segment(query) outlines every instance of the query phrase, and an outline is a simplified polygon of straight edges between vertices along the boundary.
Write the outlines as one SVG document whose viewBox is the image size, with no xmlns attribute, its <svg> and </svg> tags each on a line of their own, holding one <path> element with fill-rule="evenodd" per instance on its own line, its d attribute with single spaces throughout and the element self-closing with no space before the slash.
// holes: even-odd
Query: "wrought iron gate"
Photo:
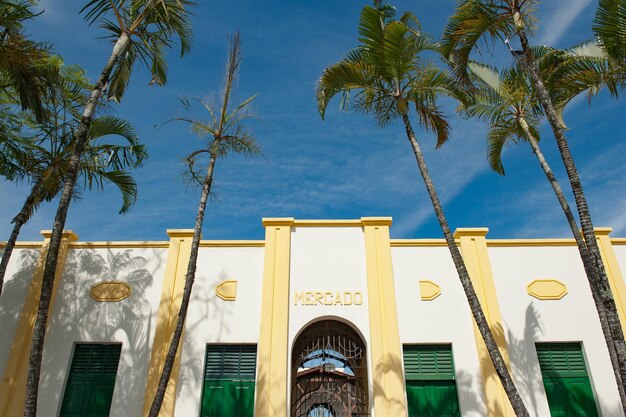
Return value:
<svg viewBox="0 0 626 417">
<path fill-rule="evenodd" d="M 292 366 L 291 417 L 358 417 L 369 416 L 367 374 L 367 362 L 365 346 L 363 340 L 349 325 L 333 320 L 325 320 L 312 324 L 303 331 L 294 344 Z"/>
</svg>

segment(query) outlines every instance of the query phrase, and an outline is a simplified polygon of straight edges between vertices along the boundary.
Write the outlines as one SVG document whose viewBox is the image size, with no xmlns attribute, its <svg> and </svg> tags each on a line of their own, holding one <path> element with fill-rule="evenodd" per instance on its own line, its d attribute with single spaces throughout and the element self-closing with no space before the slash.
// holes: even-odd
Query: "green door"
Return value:
<svg viewBox="0 0 626 417">
<path fill-rule="evenodd" d="M 549 406 L 551 417 L 598 417 L 598 414 L 580 343 L 540 343 L 536 345 L 537 353 Z"/>
<path fill-rule="evenodd" d="M 205 370 L 201 409 L 201 417 L 252 417 L 254 412 L 254 397 L 256 362 L 256 345 L 207 345 Z"/>
<path fill-rule="evenodd" d="M 110 409 L 116 376 L 121 350 L 121 344 L 76 344 L 74 353 L 62 403 L 60 417 L 108 417 Z"/>
<path fill-rule="evenodd" d="M 452 353 L 450 345 L 404 345 L 403 350 L 409 417 L 461 417 L 459 408 Z"/>
</svg>

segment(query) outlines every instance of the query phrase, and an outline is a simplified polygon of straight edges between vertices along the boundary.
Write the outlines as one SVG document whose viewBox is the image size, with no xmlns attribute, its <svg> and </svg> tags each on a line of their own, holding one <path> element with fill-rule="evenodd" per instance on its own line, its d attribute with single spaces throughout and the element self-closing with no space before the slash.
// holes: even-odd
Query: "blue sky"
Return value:
<svg viewBox="0 0 626 417">
<path fill-rule="evenodd" d="M 177 114 L 177 96 L 204 97 L 219 89 L 226 56 L 226 35 L 239 30 L 243 41 L 243 63 L 237 95 L 242 100 L 256 93 L 252 128 L 264 154 L 261 158 L 228 157 L 217 162 L 213 200 L 209 203 L 203 231 L 204 239 L 263 239 L 262 217 L 289 217 L 319 219 L 359 218 L 363 216 L 393 216 L 392 238 L 442 237 L 402 127 L 396 124 L 385 129 L 378 128 L 370 117 L 338 110 L 338 101 L 331 102 L 325 122 L 319 118 L 314 97 L 314 84 L 324 68 L 342 58 L 345 52 L 356 46 L 358 17 L 362 7 L 370 2 L 317 0 L 281 1 L 214 1 L 203 1 L 194 11 L 195 40 L 192 53 L 181 61 L 175 53 L 170 55 L 169 85 L 149 88 L 146 71 L 137 71 L 121 105 L 115 107 L 116 113 L 134 123 L 151 156 L 146 165 L 134 173 L 139 186 L 139 200 L 129 214 L 117 215 L 121 202 L 118 192 L 110 187 L 99 193 L 87 193 L 71 208 L 66 228 L 76 231 L 82 240 L 164 240 L 168 228 L 193 228 L 199 191 L 184 187 L 182 158 L 200 145 L 184 124 L 170 124 L 159 130 L 153 128 Z M 435 152 L 432 134 L 418 132 L 431 173 L 439 192 L 451 227 L 490 227 L 489 237 L 569 237 L 567 225 L 549 186 L 526 144 L 507 148 L 504 158 L 507 175 L 502 177 L 490 171 L 485 160 L 485 128 L 482 123 L 457 117 L 452 103 L 446 104 L 454 130 L 450 142 Z M 577 99 L 566 113 L 569 141 L 581 174 L 595 225 L 614 227 L 614 236 L 626 236 L 626 129 L 622 123 L 626 103 L 601 94 L 589 107 L 585 98 Z M 103 34 L 97 27 L 88 27 L 78 13 L 83 1 L 47 0 L 40 2 L 45 12 L 28 28 L 34 39 L 50 41 L 67 62 L 83 66 L 94 80 L 110 52 L 111 44 L 97 38 Z M 540 3 L 538 28 L 531 41 L 564 48 L 591 38 L 591 24 L 597 0 L 551 0 Z M 452 0 L 394 1 L 398 11 L 410 10 L 417 15 L 426 31 L 439 36 L 456 3 Z M 6 239 L 10 230 L 9 222 L 24 200 L 28 187 L 0 182 L 0 239 Z M 51 228 L 57 202 L 43 206 L 23 230 L 22 240 L 40 240 L 39 230 Z M 565 188 L 566 179 L 550 130 L 544 125 L 542 148 Z M 481 59 L 504 66 L 512 62 L 501 44 L 483 53 Z"/>
</svg>

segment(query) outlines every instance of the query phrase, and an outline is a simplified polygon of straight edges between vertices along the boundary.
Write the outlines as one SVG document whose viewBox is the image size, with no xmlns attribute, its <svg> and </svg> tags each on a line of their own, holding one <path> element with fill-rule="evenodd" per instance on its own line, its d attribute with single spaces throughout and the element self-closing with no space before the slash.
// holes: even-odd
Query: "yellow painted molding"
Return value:
<svg viewBox="0 0 626 417">
<path fill-rule="evenodd" d="M 267 236 L 267 228 L 269 227 L 282 226 L 292 226 L 294 223 L 295 219 L 293 218 L 262 218 L 262 223 L 265 228 L 266 226 L 266 238 Z"/>
<path fill-rule="evenodd" d="M 626 238 L 611 238 L 610 240 L 613 245 L 626 245 Z"/>
<path fill-rule="evenodd" d="M 71 242 L 77 241 L 78 239 L 79 238 L 77 234 L 70 230 L 64 230 L 62 233 L 62 239 L 65 239 Z M 41 230 L 39 233 L 43 235 L 45 240 L 50 240 L 52 235 L 52 230 Z"/>
<path fill-rule="evenodd" d="M 107 281 L 105 282 L 101 282 L 92 286 L 90 292 L 90 296 L 95 300 L 101 302 L 119 302 L 129 297 L 132 291 L 130 286 L 124 282 L 114 281 Z"/>
<path fill-rule="evenodd" d="M 93 242 L 75 242 L 71 244 L 71 248 L 89 248 L 87 249 L 96 248 L 143 248 L 169 248 L 169 241 L 95 241 Z"/>
<path fill-rule="evenodd" d="M 49 230 L 40 232 L 44 237 L 42 248 L 36 267 L 19 319 L 16 331 L 0 385 L 0 417 L 22 417 L 24 413 L 24 404 L 30 351 L 35 319 L 37 314 L 46 260 L 51 233 Z M 57 263 L 57 268 L 52 293 L 49 312 L 52 311 L 69 251 L 70 242 L 79 237 L 71 231 L 64 231 L 62 237 Z"/>
<path fill-rule="evenodd" d="M 447 247 L 446 239 L 390 239 L 390 243 L 391 247 Z"/>
<path fill-rule="evenodd" d="M 261 240 L 206 240 L 200 242 L 200 247 L 265 247 L 265 241 Z"/>
<path fill-rule="evenodd" d="M 507 368 L 511 371 L 510 362 L 504 332 L 503 323 L 499 307 L 488 253 L 486 236 L 488 228 L 458 228 L 453 235 L 460 240 L 461 252 L 472 283 L 484 312 L 488 323 Z M 513 417 L 515 414 L 498 377 L 482 337 L 475 322 L 473 326 L 479 357 L 484 394 L 489 417 Z"/>
<path fill-rule="evenodd" d="M 421 300 L 424 301 L 431 301 L 435 299 L 441 295 L 441 290 L 440 286 L 432 281 L 428 280 L 419 281 Z"/>
<path fill-rule="evenodd" d="M 365 238 L 368 301 L 371 339 L 370 344 L 371 367 L 377 375 L 373 390 L 374 409 L 376 417 L 407 417 L 406 394 L 402 364 L 402 349 L 400 341 L 391 254 L 389 232 L 390 218 L 362 218 Z"/>
<path fill-rule="evenodd" d="M 609 236 L 613 229 L 609 227 L 596 227 L 594 230 L 604 265 L 606 270 L 607 276 L 613 297 L 615 301 L 623 331 L 626 332 L 626 284 L 613 248 L 614 241 Z"/>
<path fill-rule="evenodd" d="M 363 226 L 386 226 L 387 228 L 391 226 L 392 222 L 392 218 L 390 217 L 362 217 L 361 220 Z M 387 240 L 389 240 L 389 237 L 387 237 Z"/>
<path fill-rule="evenodd" d="M 41 242 L 34 242 L 25 241 L 21 242 L 16 242 L 15 247 L 15 248 L 26 249 L 39 249 L 43 247 L 43 243 Z M 4 248 L 8 245 L 6 241 L 4 242 L 0 242 L 0 248 Z"/>
<path fill-rule="evenodd" d="M 222 282 L 216 286 L 216 296 L 225 301 L 235 301 L 237 292 L 237 280 L 227 280 Z"/>
<path fill-rule="evenodd" d="M 286 219 L 263 219 L 266 230 L 263 280 L 260 328 L 260 335 L 258 349 L 258 362 L 254 417 L 287 417 L 288 409 L 287 393 L 288 389 L 288 363 L 289 359 L 288 332 L 289 294 L 291 239 L 291 230 L 294 220 L 289 218 Z"/>
<path fill-rule="evenodd" d="M 533 281 L 527 285 L 527 291 L 529 295 L 540 300 L 561 300 L 567 293 L 567 288 L 565 284 L 559 281 L 551 279 L 539 279 Z"/>
<path fill-rule="evenodd" d="M 156 326 L 144 400 L 142 416 L 147 416 L 155 396 L 169 346 L 175 327 L 184 289 L 185 277 L 190 256 L 193 233 L 193 229 L 171 229 L 166 231 L 170 237 L 170 241 L 167 258 L 159 308 L 157 314 Z M 174 412 L 176 389 L 179 373 L 183 337 L 179 346 L 159 417 L 172 417 Z"/>
<path fill-rule="evenodd" d="M 551 239 L 491 239 L 487 240 L 487 246 L 490 247 L 547 247 L 570 246 L 576 246 L 576 243 L 574 239 L 562 238 L 553 238 Z"/>
</svg>

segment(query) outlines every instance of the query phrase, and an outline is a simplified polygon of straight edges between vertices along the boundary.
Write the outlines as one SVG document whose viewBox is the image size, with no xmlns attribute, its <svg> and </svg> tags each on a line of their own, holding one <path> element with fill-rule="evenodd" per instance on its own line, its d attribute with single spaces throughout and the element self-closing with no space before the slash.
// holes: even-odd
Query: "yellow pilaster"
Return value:
<svg viewBox="0 0 626 417">
<path fill-rule="evenodd" d="M 361 218 L 363 226 L 365 239 L 368 297 L 371 339 L 370 354 L 372 362 L 372 369 L 375 376 L 374 385 L 374 409 L 376 417 L 403 417 L 407 415 L 406 397 L 402 361 L 402 348 L 400 342 L 391 255 L 389 232 L 392 218 L 370 218 Z"/>
<path fill-rule="evenodd" d="M 155 333 L 145 395 L 142 415 L 147 416 L 156 393 L 167 353 L 176 324 L 184 289 L 185 277 L 189 261 L 193 234 L 193 229 L 183 229 L 181 230 L 167 230 L 170 241 L 160 302 L 157 318 Z M 176 387 L 179 374 L 182 339 L 177 354 L 160 412 L 159 417 L 171 417 L 174 411 Z"/>
<path fill-rule="evenodd" d="M 606 271 L 613 297 L 615 301 L 623 331 L 626 333 L 626 287 L 609 235 L 613 229 L 609 227 L 596 227 L 594 230 Z"/>
<path fill-rule="evenodd" d="M 15 336 L 0 385 L 0 417 L 22 417 L 24 412 L 24 405 L 31 344 L 41 291 L 46 258 L 52 231 L 40 231 L 44 237 L 44 241 L 33 278 L 31 282 L 19 320 Z M 71 231 L 64 231 L 62 237 L 49 312 L 52 310 L 67 257 L 69 244 L 79 238 Z M 51 318 L 49 315 L 48 324 Z"/>
<path fill-rule="evenodd" d="M 467 269 L 489 325 L 505 363 L 510 372 L 510 362 L 495 287 L 488 254 L 486 240 L 487 228 L 460 228 L 455 231 L 454 237 L 460 240 L 461 251 Z M 474 322 L 474 330 L 480 362 L 484 393 L 489 417 L 511 417 L 515 415 L 504 389 L 501 384 L 491 360 L 488 351 L 476 324 Z"/>
<path fill-rule="evenodd" d="M 287 417 L 287 385 L 289 349 L 288 344 L 288 325 L 291 228 L 294 218 L 262 219 L 266 230 L 260 336 L 258 348 L 258 364 L 255 405 L 255 417 Z"/>
</svg>

